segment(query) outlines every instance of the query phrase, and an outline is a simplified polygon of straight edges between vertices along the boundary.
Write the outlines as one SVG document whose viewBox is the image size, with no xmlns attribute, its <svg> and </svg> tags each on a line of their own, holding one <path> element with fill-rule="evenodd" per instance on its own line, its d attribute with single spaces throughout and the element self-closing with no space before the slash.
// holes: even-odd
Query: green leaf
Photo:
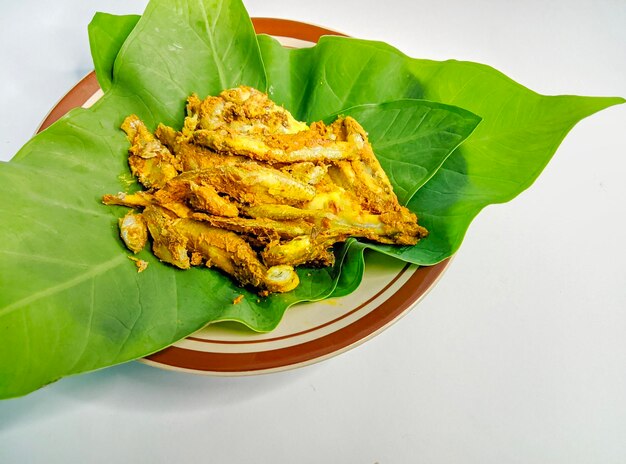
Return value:
<svg viewBox="0 0 626 464">
<path fill-rule="evenodd" d="M 258 39 L 267 75 L 270 95 L 274 101 L 285 106 L 298 118 L 309 121 L 320 120 L 354 106 L 403 99 L 425 99 L 421 84 L 411 73 L 409 69 L 410 59 L 393 53 L 382 52 L 378 47 L 378 43 L 343 37 L 323 36 L 315 47 L 300 49 L 289 49 L 282 47 L 278 41 L 266 35 L 259 35 Z"/>
<path fill-rule="evenodd" d="M 103 91 L 107 91 L 112 86 L 114 62 L 121 47 L 128 36 L 136 25 L 140 18 L 140 15 L 123 15 L 121 16 L 98 12 L 91 21 L 88 27 L 88 32 L 91 52 L 97 79 L 99 84 Z"/>
<path fill-rule="evenodd" d="M 457 251 L 472 220 L 486 205 L 508 202 L 531 185 L 547 164 L 568 132 L 581 120 L 603 109 L 625 102 L 621 97 L 542 96 L 520 85 L 492 68 L 481 64 L 453 61 L 440 63 L 413 59 L 413 74 L 424 84 L 424 97 L 462 107 L 482 116 L 484 120 L 469 139 L 450 156 L 429 182 L 411 200 L 408 207 L 417 213 L 423 223 L 432 233 L 416 247 L 388 247 L 371 244 L 371 248 L 417 264 L 428 265 L 442 261 Z"/>
<path fill-rule="evenodd" d="M 102 194 L 128 189 L 129 173 L 125 154 L 129 146 L 119 126 L 126 114 L 137 113 L 153 128 L 158 121 L 181 124 L 185 99 L 192 91 L 208 94 L 241 84 L 265 87 L 265 75 L 252 25 L 240 1 L 152 1 L 118 54 L 111 90 L 89 110 L 76 109 L 26 144 L 10 163 L 0 163 L 0 209 L 3 219 L 0 228 L 0 341 L 0 398 L 22 395 L 62 377 L 119 363 L 157 351 L 222 315 L 241 292 L 226 275 L 198 268 L 185 273 L 160 263 L 146 250 L 138 256 L 150 263 L 147 271 L 138 274 L 117 236 L 117 220 L 123 210 L 106 207 L 99 202 Z M 322 290 L 312 284 L 309 294 L 328 293 L 328 280 L 320 279 Z"/>
<path fill-rule="evenodd" d="M 626 100 L 616 97 L 542 96 L 524 87 L 491 67 L 476 63 L 451 60 L 442 62 L 410 58 L 391 46 L 378 42 L 330 36 L 322 37 L 315 47 L 303 49 L 286 49 L 271 37 L 261 35 L 259 41 L 272 97 L 286 105 L 300 117 L 315 119 L 343 111 L 346 107 L 403 98 L 421 98 L 463 108 L 481 117 L 483 121 L 472 136 L 448 158 L 442 167 L 414 196 L 402 194 L 403 198 L 411 197 L 408 207 L 418 215 L 422 224 L 432 233 L 413 248 L 371 244 L 365 246 L 423 266 L 435 264 L 450 256 L 458 249 L 471 222 L 478 212 L 487 205 L 509 201 L 531 185 L 551 158 L 567 133 L 577 122 L 598 111 Z"/>
<path fill-rule="evenodd" d="M 365 248 L 357 239 L 351 238 L 345 244 L 343 249 L 344 255 L 344 259 L 340 274 L 335 287 L 330 297 L 336 298 L 348 295 L 354 291 L 361 284 L 365 269 L 365 263 L 363 253 Z"/>
</svg>

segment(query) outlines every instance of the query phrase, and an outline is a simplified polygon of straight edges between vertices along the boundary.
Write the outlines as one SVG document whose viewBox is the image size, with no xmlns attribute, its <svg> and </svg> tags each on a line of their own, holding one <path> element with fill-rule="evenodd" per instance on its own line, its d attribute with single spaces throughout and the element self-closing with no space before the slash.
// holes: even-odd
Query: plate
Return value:
<svg viewBox="0 0 626 464">
<path fill-rule="evenodd" d="M 146 364 L 161 368 L 213 375 L 246 375 L 273 372 L 304 366 L 335 356 L 368 340 L 395 322 L 410 310 L 435 284 L 449 264 L 449 259 L 431 267 L 417 267 L 378 253 L 367 254 L 364 278 L 358 289 L 348 296 L 311 303 L 301 303 L 289 309 L 278 327 L 270 333 L 260 334 L 233 323 L 212 324 L 167 348 L 142 360 Z M 295 21 L 271 18 L 252 18 L 256 31 L 274 36 L 286 46 L 297 48 L 311 46 L 323 35 L 344 35 L 325 28 Z M 76 85 L 49 113 L 37 131 L 43 130 L 73 108 L 81 106 L 88 107 L 103 95 L 92 71 Z"/>
</svg>

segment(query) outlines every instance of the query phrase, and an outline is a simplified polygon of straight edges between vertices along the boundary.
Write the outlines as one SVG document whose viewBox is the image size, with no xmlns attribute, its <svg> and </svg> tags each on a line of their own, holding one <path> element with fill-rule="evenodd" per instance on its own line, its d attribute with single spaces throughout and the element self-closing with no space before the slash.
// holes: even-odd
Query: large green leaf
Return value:
<svg viewBox="0 0 626 464">
<path fill-rule="evenodd" d="M 434 264 L 448 257 L 458 249 L 471 221 L 487 205 L 509 201 L 531 185 L 552 157 L 568 132 L 581 120 L 603 109 L 624 102 L 623 98 L 613 97 L 547 96 L 540 95 L 516 83 L 504 75 L 487 66 L 474 63 L 451 61 L 441 63 L 423 60 L 412 60 L 412 71 L 423 85 L 425 98 L 463 107 L 483 117 L 483 121 L 469 140 L 456 151 L 436 174 L 411 200 L 408 206 L 419 214 L 425 227 L 439 233 L 433 234 L 417 248 L 371 247 L 418 264 Z"/>
<path fill-rule="evenodd" d="M 288 306 L 298 301 L 322 299 L 334 290 L 345 255 L 351 256 L 351 247 L 342 247 L 335 268 L 299 270 L 302 284 L 293 292 L 264 299 L 234 285 L 231 279 L 212 269 L 181 271 L 161 263 L 147 250 L 138 255 L 150 263 L 147 271 L 138 274 L 117 234 L 117 220 L 125 210 L 101 205 L 102 194 L 138 188 L 129 174 L 126 158 L 128 143 L 118 127 L 125 116 L 135 112 L 152 128 L 160 121 L 180 126 L 186 96 L 192 92 L 209 95 L 243 83 L 264 89 L 267 83 L 255 36 L 243 6 L 237 1 L 176 1 L 154 0 L 126 40 L 110 36 L 103 40 L 107 28 L 92 29 L 92 43 L 105 43 L 103 51 L 94 57 L 107 93 L 91 108 L 74 110 L 26 144 L 9 163 L 0 163 L 0 256 L 0 341 L 0 397 L 19 396 L 64 376 L 112 365 L 155 352 L 186 336 L 211 321 L 236 320 L 262 332 L 274 328 Z M 345 112 L 359 116 L 392 167 L 406 159 L 417 172 L 416 185 L 428 179 L 461 141 L 473 130 L 480 119 L 463 109 L 417 100 L 405 100 L 349 109 Z M 100 23 L 115 24 L 113 17 L 98 16 Z M 125 21 L 119 31 L 128 32 L 133 21 Z M 411 191 L 410 179 L 402 179 L 404 191 Z M 233 300 L 243 293 L 243 303 L 232 305 Z"/>
<path fill-rule="evenodd" d="M 0 207 L 3 220 L 0 226 L 0 341 L 0 397 L 19 396 L 66 375 L 111 365 L 151 353 L 178 340 L 221 314 L 239 292 L 222 274 L 195 269 L 184 273 L 163 265 L 145 252 L 140 256 L 150 262 L 149 271 L 137 275 L 116 235 L 116 218 L 123 212 L 99 204 L 102 194 L 128 188 L 128 169 L 123 156 L 128 144 L 118 128 L 125 115 L 135 112 L 153 126 L 158 120 L 178 124 L 183 115 L 183 101 L 190 92 L 213 93 L 242 83 L 264 88 L 265 78 L 254 32 L 245 10 L 239 1 L 153 1 L 119 52 L 116 82 L 108 93 L 90 110 L 75 110 L 32 140 L 8 163 L 0 163 Z"/>
<path fill-rule="evenodd" d="M 412 197 L 408 205 L 432 233 L 415 247 L 396 247 L 373 244 L 363 245 L 417 264 L 431 265 L 451 256 L 458 248 L 472 220 L 481 209 L 490 204 L 508 201 L 530 186 L 548 162 L 567 133 L 580 120 L 600 110 L 626 101 L 617 97 L 543 96 L 530 90 L 490 67 L 482 64 L 452 60 L 442 62 L 411 58 L 385 43 L 331 36 L 322 37 L 315 47 L 303 49 L 286 49 L 270 36 L 260 36 L 259 40 L 271 94 L 276 101 L 283 103 L 300 117 L 314 119 L 338 112 L 350 106 L 403 98 L 421 98 L 457 106 L 468 110 L 482 117 L 483 121 L 475 132 L 445 163 L 432 179 Z M 355 283 L 360 279 L 347 279 Z"/>
</svg>

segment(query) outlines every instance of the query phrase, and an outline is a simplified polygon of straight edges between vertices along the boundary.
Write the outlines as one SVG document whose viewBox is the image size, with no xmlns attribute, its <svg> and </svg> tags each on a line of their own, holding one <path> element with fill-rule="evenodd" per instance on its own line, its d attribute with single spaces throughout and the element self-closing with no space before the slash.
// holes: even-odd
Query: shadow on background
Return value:
<svg viewBox="0 0 626 464">
<path fill-rule="evenodd" d="M 3 431 L 38 421 L 45 421 L 49 418 L 72 414 L 81 409 L 90 410 L 99 409 L 107 413 L 118 411 L 160 415 L 187 412 L 209 411 L 247 402 L 284 389 L 307 378 L 321 367 L 316 365 L 284 372 L 244 377 L 217 377 L 162 370 L 136 362 L 132 362 L 90 373 L 64 379 L 22 398 L 0 401 L 0 438 Z"/>
</svg>

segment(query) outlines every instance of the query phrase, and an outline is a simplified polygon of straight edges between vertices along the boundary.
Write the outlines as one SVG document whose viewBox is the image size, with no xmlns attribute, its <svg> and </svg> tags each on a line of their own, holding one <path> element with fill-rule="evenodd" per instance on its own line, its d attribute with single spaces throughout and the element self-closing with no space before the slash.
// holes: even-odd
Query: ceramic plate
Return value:
<svg viewBox="0 0 626 464">
<path fill-rule="evenodd" d="M 246 375 L 284 370 L 309 364 L 334 356 L 367 340 L 383 330 L 409 311 L 437 281 L 449 263 L 449 259 L 435 266 L 419 268 L 377 253 L 366 254 L 366 264 L 363 282 L 353 294 L 340 298 L 324 300 L 320 302 L 299 304 L 289 309 L 278 327 L 270 333 L 258 334 L 233 323 L 212 324 L 170 347 L 143 360 L 147 364 L 157 367 L 213 375 Z M 256 32 L 269 34 L 280 40 L 286 47 L 311 47 L 323 34 L 342 35 L 328 29 L 299 22 L 269 18 L 253 18 Z M 50 112 L 38 130 L 43 130 L 71 109 L 80 106 L 88 107 L 103 95 L 93 71 L 77 84 Z"/>
</svg>

